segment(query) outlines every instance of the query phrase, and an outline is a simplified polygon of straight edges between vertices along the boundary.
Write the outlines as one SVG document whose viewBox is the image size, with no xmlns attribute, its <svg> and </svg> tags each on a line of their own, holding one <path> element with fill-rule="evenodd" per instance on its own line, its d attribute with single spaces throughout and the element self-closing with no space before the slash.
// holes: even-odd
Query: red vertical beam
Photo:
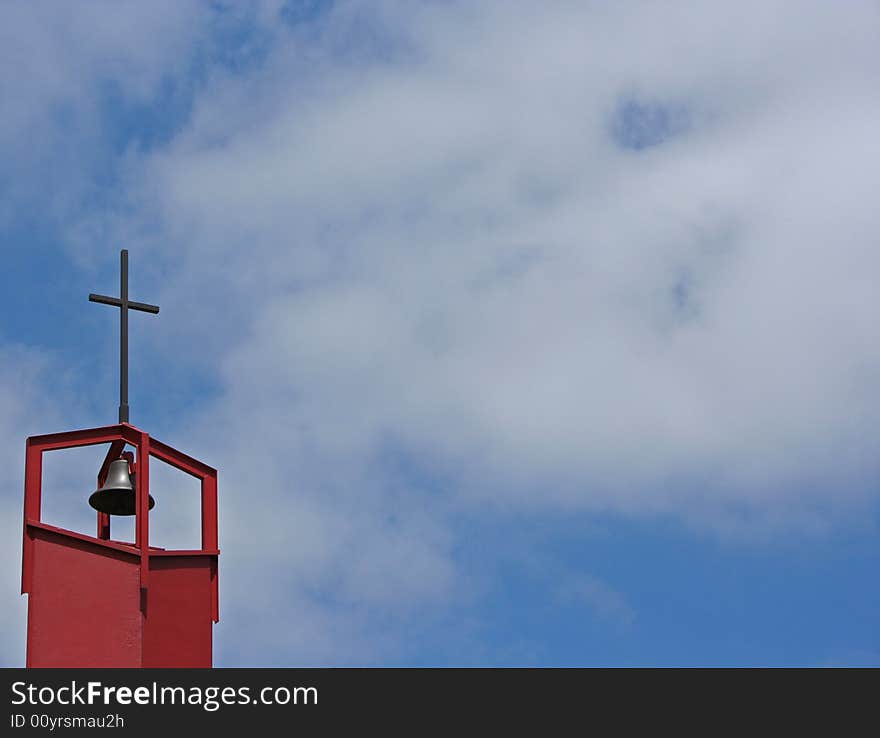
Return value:
<svg viewBox="0 0 880 738">
<path fill-rule="evenodd" d="M 148 434 L 141 432 L 137 450 L 136 499 L 137 510 L 136 527 L 136 546 L 140 548 L 141 563 L 140 572 L 140 586 L 142 590 L 146 590 L 148 586 L 149 568 L 149 472 L 150 438 Z"/>
<path fill-rule="evenodd" d="M 103 540 L 110 540 L 111 533 L 110 532 L 110 518 L 109 514 L 99 511 L 97 514 L 97 528 L 96 537 Z M 99 489 L 101 485 L 99 482 Z"/>
<path fill-rule="evenodd" d="M 108 450 L 97 477 L 97 488 L 100 489 L 105 482 L 110 463 L 119 458 L 125 446 L 125 440 L 118 439 L 112 442 Z M 96 511 L 97 519 L 97 538 L 105 540 L 109 540 L 111 535 L 110 526 L 110 516 L 106 513 Z"/>
<path fill-rule="evenodd" d="M 218 547 L 217 514 L 217 483 L 216 476 L 207 476 L 202 479 L 201 492 L 202 521 L 201 542 L 203 550 L 215 551 Z"/>
<path fill-rule="evenodd" d="M 22 593 L 30 592 L 32 583 L 33 559 L 33 541 L 27 529 L 28 520 L 40 521 L 41 511 L 42 449 L 29 439 L 26 446 L 24 497 L 23 525 L 22 576 Z"/>
<path fill-rule="evenodd" d="M 216 551 L 218 547 L 218 527 L 217 484 L 216 471 L 202 477 L 201 494 L 202 539 L 201 544 L 203 550 Z M 219 588 L 216 561 L 212 569 L 212 617 L 214 622 L 219 622 Z"/>
</svg>

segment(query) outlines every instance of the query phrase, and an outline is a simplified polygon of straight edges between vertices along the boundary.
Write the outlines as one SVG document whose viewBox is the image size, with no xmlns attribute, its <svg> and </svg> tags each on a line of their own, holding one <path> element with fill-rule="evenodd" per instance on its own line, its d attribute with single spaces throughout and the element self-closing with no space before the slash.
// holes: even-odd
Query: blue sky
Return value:
<svg viewBox="0 0 880 738">
<path fill-rule="evenodd" d="M 117 405 L 117 313 L 86 301 L 89 292 L 116 293 L 120 247 L 130 250 L 132 299 L 160 304 L 160 316 L 132 315 L 131 422 L 220 469 L 221 622 L 215 629 L 217 666 L 406 665 L 879 665 L 880 341 L 878 337 L 877 82 L 880 12 L 875 2 L 709 2 L 410 2 L 332 2 L 37 2 L 0 8 L 0 240 L 3 258 L 0 331 L 0 518 L 2 541 L 0 664 L 23 664 L 26 600 L 18 594 L 23 446 L 26 435 L 112 423 Z M 46 463 L 46 519 L 85 532 L 94 524 L 86 504 L 101 453 L 77 450 Z M 196 496 L 187 481 L 159 469 L 152 479 L 156 544 L 185 546 L 195 534 Z"/>
</svg>

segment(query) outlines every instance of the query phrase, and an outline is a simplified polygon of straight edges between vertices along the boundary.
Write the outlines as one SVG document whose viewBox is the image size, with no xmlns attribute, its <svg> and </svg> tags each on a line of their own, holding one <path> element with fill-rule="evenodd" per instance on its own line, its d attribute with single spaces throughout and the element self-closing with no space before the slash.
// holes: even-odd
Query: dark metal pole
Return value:
<svg viewBox="0 0 880 738">
<path fill-rule="evenodd" d="M 121 286 L 120 298 L 121 302 L 120 319 L 120 390 L 119 423 L 129 423 L 128 386 L 128 250 L 124 248 L 121 252 L 121 272 L 120 276 Z"/>
</svg>

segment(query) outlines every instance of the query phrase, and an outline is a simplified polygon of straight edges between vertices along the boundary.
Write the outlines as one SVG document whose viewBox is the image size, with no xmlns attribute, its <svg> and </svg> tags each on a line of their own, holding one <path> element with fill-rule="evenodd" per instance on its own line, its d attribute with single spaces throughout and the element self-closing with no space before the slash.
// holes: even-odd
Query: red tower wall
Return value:
<svg viewBox="0 0 880 738">
<path fill-rule="evenodd" d="M 210 668 L 212 664 L 212 590 L 216 571 L 213 557 L 196 552 L 180 554 L 154 550 L 150 557 L 150 590 L 140 589 L 140 551 L 124 551 L 125 544 L 100 542 L 41 524 L 28 526 L 33 540 L 33 577 L 40 584 L 29 594 L 27 667 L 103 667 L 134 668 L 141 667 Z"/>
<path fill-rule="evenodd" d="M 142 659 L 142 620 L 139 591 L 139 557 L 43 529 L 33 528 L 34 580 L 40 584 L 29 594 L 27 667 L 139 667 Z"/>
<path fill-rule="evenodd" d="M 178 667 L 209 668 L 212 663 L 212 629 L 211 592 L 214 574 L 213 561 L 203 556 L 168 556 L 151 556 L 150 575 L 151 584 L 146 604 L 143 638 L 143 667 Z"/>
</svg>

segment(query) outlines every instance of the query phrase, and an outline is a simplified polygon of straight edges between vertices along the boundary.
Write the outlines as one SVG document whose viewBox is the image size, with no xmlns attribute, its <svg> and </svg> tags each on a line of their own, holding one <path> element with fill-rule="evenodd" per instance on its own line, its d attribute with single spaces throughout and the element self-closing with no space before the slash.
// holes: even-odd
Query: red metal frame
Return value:
<svg viewBox="0 0 880 738">
<path fill-rule="evenodd" d="M 111 444 L 97 477 L 99 487 L 104 484 L 110 462 L 124 454 L 130 457 L 131 452 L 124 452 L 126 445 L 134 446 L 136 455 L 135 468 L 136 517 L 134 546 L 110 540 L 110 522 L 108 514 L 97 512 L 97 530 L 95 538 L 69 531 L 54 530 L 109 548 L 138 551 L 140 556 L 140 588 L 145 595 L 149 582 L 149 565 L 151 556 L 213 556 L 212 619 L 216 623 L 219 619 L 218 579 L 216 561 L 219 554 L 218 539 L 217 471 L 206 464 L 150 437 L 147 433 L 127 423 L 117 425 L 29 437 L 26 443 L 22 567 L 22 594 L 31 592 L 33 581 L 33 540 L 30 529 L 54 529 L 41 521 L 42 454 L 47 451 L 107 443 Z M 149 460 L 152 456 L 200 480 L 201 486 L 201 548 L 197 550 L 166 551 L 149 547 Z"/>
</svg>

